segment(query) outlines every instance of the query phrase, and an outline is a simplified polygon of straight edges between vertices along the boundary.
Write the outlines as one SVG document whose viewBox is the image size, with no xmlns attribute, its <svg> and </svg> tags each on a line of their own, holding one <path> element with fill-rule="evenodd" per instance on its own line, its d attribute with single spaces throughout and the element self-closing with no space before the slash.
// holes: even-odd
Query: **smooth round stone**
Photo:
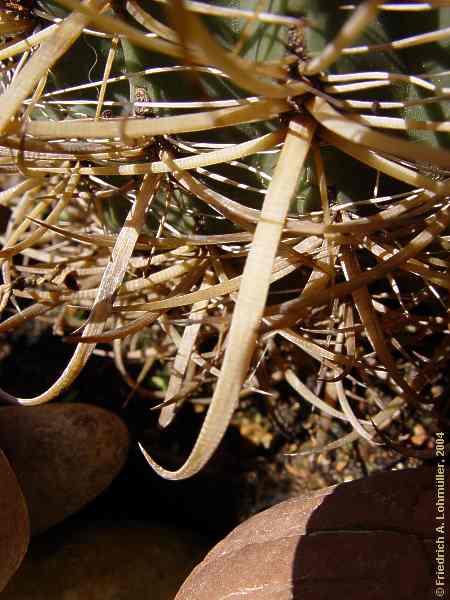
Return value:
<svg viewBox="0 0 450 600">
<path fill-rule="evenodd" d="M 331 487 L 312 494 L 283 502 L 253 517 L 238 527 L 213 549 L 187 579 L 176 596 L 176 600 L 221 600 L 244 597 L 248 600 L 326 600 L 333 598 L 352 600 L 407 600 L 413 598 L 425 599 L 434 596 L 436 524 L 436 468 L 426 467 L 418 469 L 375 474 L 367 478 Z M 445 493 L 449 498 L 450 492 L 447 478 Z M 448 546 L 449 536 L 447 527 L 446 542 Z"/>
<path fill-rule="evenodd" d="M 2 590 L 19 566 L 27 550 L 30 536 L 28 512 L 23 495 L 16 477 L 1 449 L 0 451 L 0 591 Z"/>
<path fill-rule="evenodd" d="M 195 564 L 199 562 L 210 546 L 205 540 L 188 531 L 136 521 L 116 522 L 89 522 L 76 518 L 48 531 L 31 542 L 29 551 L 21 567 L 4 591 L 1 600 L 173 600 L 178 588 Z"/>
<path fill-rule="evenodd" d="M 129 443 L 128 431 L 124 423 L 115 415 L 103 409 L 87 404 L 56 404 L 31 407 L 8 407 L 0 409 L 0 445 L 16 473 L 28 506 L 32 535 L 39 533 L 76 512 L 105 489 L 121 469 L 126 459 Z"/>
</svg>

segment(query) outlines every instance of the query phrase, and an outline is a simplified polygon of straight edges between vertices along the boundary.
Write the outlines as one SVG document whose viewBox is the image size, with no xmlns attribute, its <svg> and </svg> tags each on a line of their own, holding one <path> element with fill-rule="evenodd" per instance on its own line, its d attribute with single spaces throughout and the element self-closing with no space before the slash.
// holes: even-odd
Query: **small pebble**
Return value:
<svg viewBox="0 0 450 600">
<path fill-rule="evenodd" d="M 127 427 L 117 416 L 103 409 L 87 404 L 60 403 L 29 407 L 15 406 L 0 409 L 0 446 L 14 469 L 28 505 L 32 535 L 38 534 L 76 512 L 105 489 L 121 469 L 127 456 L 129 441 Z"/>
<path fill-rule="evenodd" d="M 28 512 L 23 495 L 16 477 L 10 465 L 2 451 L 0 449 L 0 591 L 3 589 L 20 564 L 27 550 L 30 536 Z"/>
</svg>

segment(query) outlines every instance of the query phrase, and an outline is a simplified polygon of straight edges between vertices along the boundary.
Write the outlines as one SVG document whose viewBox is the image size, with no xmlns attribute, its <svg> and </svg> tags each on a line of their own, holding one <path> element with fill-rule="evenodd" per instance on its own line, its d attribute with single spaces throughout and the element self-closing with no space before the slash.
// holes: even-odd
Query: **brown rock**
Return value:
<svg viewBox="0 0 450 600">
<path fill-rule="evenodd" d="M 88 522 L 75 519 L 51 530 L 31 541 L 29 552 L 21 567 L 2 594 L 2 600 L 173 600 L 177 589 L 192 568 L 204 555 L 209 545 L 205 540 L 188 531 L 136 521 L 118 523 L 102 522 Z"/>
<path fill-rule="evenodd" d="M 328 600 L 333 597 L 352 600 L 407 600 L 414 598 L 425 600 L 434 597 L 433 584 L 435 570 L 434 553 L 436 518 L 435 502 L 436 486 L 434 468 L 426 467 L 420 469 L 376 474 L 364 479 L 331 487 L 315 493 L 283 502 L 249 519 L 218 544 L 196 568 L 179 591 L 176 600 L 227 600 L 245 595 L 245 600 Z M 450 491 L 447 480 L 447 498 Z"/>
<path fill-rule="evenodd" d="M 39 533 L 77 511 L 106 488 L 121 468 L 126 458 L 129 443 L 127 428 L 119 418 L 105 410 L 88 404 L 57 404 L 33 407 L 9 407 L 0 409 L 0 444 L 14 469 L 25 497 L 29 510 L 32 535 Z"/>
<path fill-rule="evenodd" d="M 0 591 L 3 589 L 20 564 L 26 552 L 30 537 L 28 513 L 24 498 L 15 475 L 2 451 L 0 449 Z"/>
</svg>

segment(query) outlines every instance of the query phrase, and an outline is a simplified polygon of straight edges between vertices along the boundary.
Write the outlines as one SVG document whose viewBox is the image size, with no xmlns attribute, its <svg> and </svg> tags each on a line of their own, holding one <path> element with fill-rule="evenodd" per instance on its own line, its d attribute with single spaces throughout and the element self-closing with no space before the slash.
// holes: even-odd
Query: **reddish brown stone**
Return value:
<svg viewBox="0 0 450 600">
<path fill-rule="evenodd" d="M 382 473 L 283 502 L 249 519 L 218 544 L 196 568 L 179 591 L 176 600 L 233 600 L 241 597 L 250 600 L 328 600 L 333 597 L 349 600 L 407 600 L 414 598 L 424 600 L 435 597 L 433 586 L 435 525 L 435 468 Z"/>
<path fill-rule="evenodd" d="M 24 498 L 15 475 L 2 451 L 0 449 L 0 591 L 3 589 L 20 564 L 26 552 L 30 537 L 28 513 Z"/>
<path fill-rule="evenodd" d="M 56 404 L 33 407 L 9 407 L 0 409 L 0 445 L 15 471 L 28 505 L 32 535 L 39 533 L 77 511 L 106 488 L 124 464 L 128 449 L 128 431 L 123 422 L 113 414 L 103 409 L 88 404 Z"/>
</svg>

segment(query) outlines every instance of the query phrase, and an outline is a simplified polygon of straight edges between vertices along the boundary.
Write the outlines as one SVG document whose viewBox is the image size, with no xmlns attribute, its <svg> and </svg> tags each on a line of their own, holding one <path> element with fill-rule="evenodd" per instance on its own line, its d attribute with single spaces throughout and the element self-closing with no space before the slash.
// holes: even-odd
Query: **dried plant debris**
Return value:
<svg viewBox="0 0 450 600">
<path fill-rule="evenodd" d="M 293 427 L 302 410 L 312 411 L 345 425 L 341 437 L 324 448 L 335 448 L 359 437 L 371 445 L 383 442 L 381 431 L 407 407 L 419 411 L 425 405 L 434 418 L 444 418 L 443 401 L 432 393 L 448 363 L 448 240 L 450 178 L 448 40 L 450 33 L 446 1 L 384 3 L 370 0 L 349 4 L 335 1 L 271 2 L 209 3 L 175 0 L 146 3 L 135 0 L 35 0 L 29 3 L 7 2 L 0 11 L 0 80 L 0 172 L 9 182 L 0 194 L 9 218 L 2 235 L 1 333 L 10 331 L 37 318 L 75 346 L 71 361 L 49 388 L 31 399 L 0 392 L 3 401 L 31 406 L 52 400 L 72 384 L 94 351 L 112 357 L 134 394 L 150 397 L 161 410 L 160 425 L 169 425 L 183 401 L 207 407 L 205 420 L 191 454 L 177 471 L 167 471 L 142 450 L 151 466 L 165 478 L 182 479 L 197 473 L 215 451 L 242 397 L 264 398 L 275 417 Z M 141 361 L 138 377 L 129 374 L 129 361 Z M 285 393 L 296 397 L 287 418 Z"/>
</svg>

